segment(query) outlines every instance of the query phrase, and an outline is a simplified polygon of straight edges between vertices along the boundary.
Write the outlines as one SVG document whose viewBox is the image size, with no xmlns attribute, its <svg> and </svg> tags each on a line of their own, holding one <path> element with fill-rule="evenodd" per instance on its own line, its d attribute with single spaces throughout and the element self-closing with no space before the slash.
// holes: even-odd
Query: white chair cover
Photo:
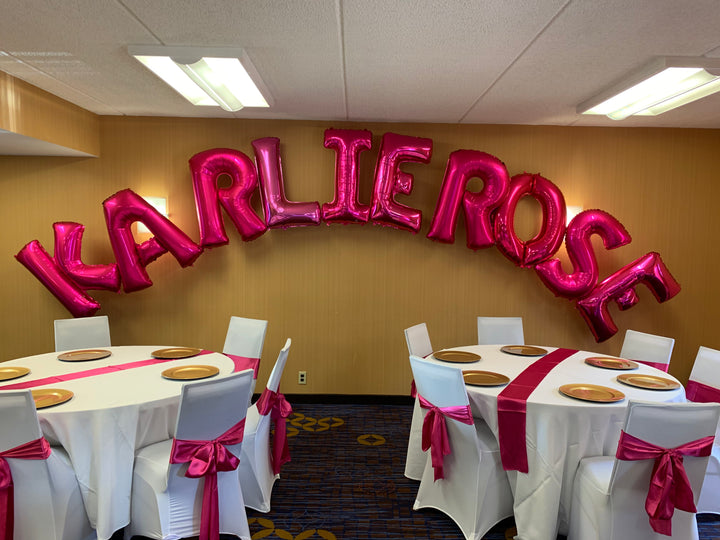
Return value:
<svg viewBox="0 0 720 540">
<path fill-rule="evenodd" d="M 709 459 L 703 485 L 697 505 L 698 513 L 707 513 L 720 514 L 720 436 L 720 429 L 718 429 L 712 453 Z M 720 351 L 701 346 L 697 353 L 689 379 L 692 382 L 697 382 L 716 389 L 720 392 Z"/>
<path fill-rule="evenodd" d="M 660 369 L 667 371 L 671 358 L 675 340 L 671 338 L 640 332 L 628 329 L 626 332 L 620 354 L 621 359 L 622 358 L 648 363 Z"/>
<path fill-rule="evenodd" d="M 222 353 L 226 353 L 249 358 L 260 358 L 261 356 L 268 325 L 268 321 L 231 316 Z"/>
<path fill-rule="evenodd" d="M 273 484 L 280 474 L 274 475 L 271 458 L 272 448 L 270 443 L 271 421 L 271 413 L 261 415 L 256 402 L 248 409 L 242 451 L 241 462 L 239 467 L 240 479 L 244 500 L 246 506 L 262 512 L 269 512 L 271 505 L 271 496 Z M 272 392 L 278 392 L 280 382 L 287 359 L 291 342 L 288 338 L 277 359 L 266 385 L 266 389 Z"/>
<path fill-rule="evenodd" d="M 568 540 L 657 540 L 670 538 L 656 532 L 651 528 L 645 506 L 654 460 L 625 461 L 609 456 L 586 458 L 582 460 L 575 477 Z M 642 440 L 665 448 L 672 448 L 714 434 L 720 417 L 720 406 L 716 404 L 677 403 L 669 404 L 637 402 L 630 401 L 623 431 Z M 681 540 L 691 540 L 699 538 L 695 514 L 675 509 L 672 521 L 672 537 Z M 697 503 L 708 458 L 684 456 L 683 463 Z"/>
<path fill-rule="evenodd" d="M 144 447 L 136 453 L 131 496 L 131 523 L 125 530 L 125 538 L 139 535 L 155 539 L 184 538 L 199 534 L 204 479 L 184 477 L 188 464 L 169 464 L 172 440 L 167 440 Z M 175 430 L 175 438 L 185 440 L 212 440 L 224 433 L 246 416 L 254 370 L 246 370 L 220 379 L 211 379 L 183 385 Z M 238 469 L 217 473 L 220 532 L 236 535 L 244 540 L 250 540 L 250 535 L 239 478 Z M 227 447 L 232 454 L 240 458 L 242 444 Z"/>
<path fill-rule="evenodd" d="M 97 538 L 88 520 L 78 483 L 69 458 L 63 449 L 54 447 L 47 460 L 5 458 L 9 465 L 14 486 L 14 539 L 73 540 L 92 539 Z M 34 403 L 30 390 L 4 391 L 0 394 L 0 453 L 42 437 Z"/>
<path fill-rule="evenodd" d="M 489 529 L 503 519 L 513 515 L 513 498 L 507 475 L 502 467 L 497 441 L 485 422 L 476 420 L 474 425 L 469 425 L 447 418 L 446 423 L 451 453 L 444 458 L 444 478 L 435 481 L 431 459 L 426 459 L 426 464 L 413 508 L 417 510 L 423 508 L 434 508 L 446 514 L 457 523 L 467 540 L 480 540 Z M 419 395 L 437 407 L 465 406 L 469 403 L 461 370 L 453 367 L 434 364 L 412 355 L 410 361 Z"/>
<path fill-rule="evenodd" d="M 410 479 L 420 481 L 425 467 L 426 456 L 421 447 L 422 422 L 424 417 L 417 398 L 415 398 L 407 449 L 405 472 L 405 476 Z M 426 323 L 420 323 L 404 330 L 405 334 L 406 342 L 409 354 L 421 357 L 425 357 L 432 353 L 433 350 Z"/>
<path fill-rule="evenodd" d="M 478 339 L 478 344 L 521 345 L 525 345 L 522 317 L 477 317 Z"/>
<path fill-rule="evenodd" d="M 55 351 L 61 351 L 111 346 L 111 342 L 108 316 L 95 316 L 93 317 L 88 317 L 54 320 L 55 346 Z"/>
</svg>

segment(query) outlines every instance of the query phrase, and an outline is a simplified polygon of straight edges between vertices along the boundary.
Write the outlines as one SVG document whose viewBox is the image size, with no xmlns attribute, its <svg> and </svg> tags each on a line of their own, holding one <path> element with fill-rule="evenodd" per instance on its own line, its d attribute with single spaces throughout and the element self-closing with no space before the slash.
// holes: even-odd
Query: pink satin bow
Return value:
<svg viewBox="0 0 720 540">
<path fill-rule="evenodd" d="M 50 456 L 51 452 L 51 448 L 49 444 L 42 436 L 41 438 L 28 442 L 0 453 L 0 523 L 4 524 L 0 529 L 0 540 L 12 540 L 14 529 L 14 487 L 12 475 L 10 467 L 5 458 L 44 460 Z"/>
<path fill-rule="evenodd" d="M 443 479 L 444 475 L 443 465 L 445 456 L 451 453 L 446 424 L 446 417 L 470 425 L 474 423 L 471 411 L 470 405 L 445 407 L 441 408 L 435 406 L 418 394 L 418 397 L 421 407 L 428 410 L 423 421 L 422 434 L 422 451 L 431 450 L 431 460 L 434 471 L 434 480 Z"/>
<path fill-rule="evenodd" d="M 689 401 L 706 403 L 713 402 L 720 402 L 720 389 L 701 383 L 698 381 L 689 380 L 686 386 L 686 397 Z"/>
<path fill-rule="evenodd" d="M 292 413 L 292 409 L 282 393 L 277 393 L 266 388 L 258 400 L 257 404 L 258 412 L 262 415 L 266 415 L 271 412 L 271 418 L 275 423 L 275 432 L 273 440 L 273 450 L 271 455 L 272 461 L 273 474 L 279 474 L 282 466 L 291 460 L 287 438 L 285 419 L 289 417 Z"/>
<path fill-rule="evenodd" d="M 651 527 L 655 532 L 670 536 L 671 532 L 672 518 L 675 508 L 693 513 L 697 511 L 694 503 L 692 490 L 683 465 L 683 456 L 705 457 L 711 454 L 714 436 L 709 436 L 669 449 L 663 448 L 629 435 L 622 431 L 616 454 L 617 459 L 629 461 L 651 459 L 655 460 L 645 505 Z"/>
<path fill-rule="evenodd" d="M 240 463 L 240 459 L 227 450 L 226 445 L 234 445 L 242 442 L 245 424 L 245 417 L 218 438 L 208 441 L 185 440 L 174 439 L 170 456 L 170 463 L 189 463 L 185 476 L 191 478 L 198 478 L 205 477 L 202 505 L 199 540 L 215 540 L 219 538 L 219 521 L 217 473 L 221 471 L 230 471 L 236 469 Z"/>
</svg>

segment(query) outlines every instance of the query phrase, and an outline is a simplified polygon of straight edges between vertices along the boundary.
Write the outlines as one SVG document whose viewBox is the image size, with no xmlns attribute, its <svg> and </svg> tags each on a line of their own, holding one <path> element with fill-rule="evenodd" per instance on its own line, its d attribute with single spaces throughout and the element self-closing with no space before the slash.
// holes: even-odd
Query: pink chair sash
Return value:
<svg viewBox="0 0 720 540">
<path fill-rule="evenodd" d="M 468 425 L 473 425 L 474 421 L 469 405 L 445 407 L 441 408 L 435 406 L 418 394 L 418 397 L 421 407 L 428 410 L 423 421 L 422 434 L 422 451 L 431 450 L 431 460 L 434 471 L 434 480 L 443 479 L 444 475 L 443 465 L 445 456 L 451 453 L 446 423 L 446 417 L 453 419 Z"/>
<path fill-rule="evenodd" d="M 291 460 L 287 438 L 286 423 L 285 419 L 289 417 L 292 413 L 292 408 L 282 393 L 278 393 L 266 388 L 261 395 L 256 404 L 260 414 L 263 415 L 271 414 L 271 418 L 275 423 L 275 433 L 273 439 L 273 446 L 271 456 L 273 474 L 279 474 L 282 466 Z"/>
<path fill-rule="evenodd" d="M 720 389 L 706 385 L 697 381 L 689 380 L 686 386 L 686 397 L 689 401 L 706 403 L 715 402 L 720 403 Z"/>
<path fill-rule="evenodd" d="M 579 351 L 559 348 L 535 361 L 522 372 L 500 392 L 497 399 L 498 415 L 498 439 L 502 462 L 504 470 L 516 470 L 520 472 L 527 473 L 529 469 L 526 444 L 526 412 L 527 400 L 530 395 L 550 371 L 561 362 Z"/>
<path fill-rule="evenodd" d="M 669 368 L 669 363 L 661 363 L 649 361 L 641 360 L 637 360 L 633 359 L 633 361 L 644 364 L 662 371 L 667 373 Z"/>
<path fill-rule="evenodd" d="M 629 461 L 651 459 L 655 460 L 645 505 L 651 527 L 657 533 L 670 536 L 673 512 L 675 508 L 693 513 L 697 511 L 694 503 L 692 490 L 683 465 L 683 456 L 705 457 L 711 454 L 714 436 L 709 436 L 669 449 L 660 447 L 637 438 L 622 431 L 616 454 L 617 459 Z"/>
<path fill-rule="evenodd" d="M 417 390 L 415 380 L 414 382 L 414 378 L 411 382 L 411 386 L 410 395 L 414 400 L 417 396 Z"/>
<path fill-rule="evenodd" d="M 174 439 L 170 456 L 170 463 L 176 464 L 190 462 L 185 476 L 191 478 L 198 478 L 205 477 L 203 493 L 199 540 L 217 540 L 219 536 L 219 522 L 217 472 L 235 470 L 240 463 L 240 459 L 227 450 L 226 445 L 234 445 L 242 442 L 245 424 L 244 418 L 217 438 L 209 441 L 187 440 Z"/>
<path fill-rule="evenodd" d="M 12 475 L 10 467 L 5 458 L 45 460 L 51 455 L 51 448 L 49 444 L 42 436 L 41 438 L 28 442 L 0 453 L 0 524 L 5 524 L 0 527 L 0 540 L 12 540 L 14 531 L 14 487 Z"/>
</svg>

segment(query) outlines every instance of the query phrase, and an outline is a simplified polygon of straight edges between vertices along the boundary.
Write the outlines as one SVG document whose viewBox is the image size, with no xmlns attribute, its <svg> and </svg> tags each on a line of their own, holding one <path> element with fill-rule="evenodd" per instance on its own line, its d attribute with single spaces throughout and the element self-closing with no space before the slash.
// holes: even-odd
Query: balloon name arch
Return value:
<svg viewBox="0 0 720 540">
<path fill-rule="evenodd" d="M 335 195 L 332 203 L 290 202 L 285 197 L 278 138 L 270 137 L 252 141 L 256 162 L 237 149 L 213 149 L 198 153 L 189 160 L 201 239 L 198 244 L 132 190 L 122 190 L 102 202 L 115 263 L 91 265 L 82 263 L 81 250 L 84 225 L 72 222 L 54 222 L 54 256 L 50 256 L 37 239 L 27 243 L 15 256 L 75 317 L 92 315 L 102 306 L 86 292 L 90 290 L 137 291 L 153 285 L 144 268 L 167 251 L 184 267 L 192 265 L 205 248 L 228 244 L 222 213 L 223 209 L 245 241 L 253 241 L 269 229 L 337 223 L 362 224 L 369 222 L 415 233 L 421 228 L 422 212 L 397 202 L 395 195 L 412 193 L 413 177 L 399 168 L 405 162 L 429 163 L 432 153 L 432 139 L 388 133 L 383 134 L 375 168 L 371 205 L 358 201 L 359 155 L 372 147 L 372 133 L 366 130 L 327 129 L 324 136 L 324 146 L 335 151 Z M 651 252 L 628 264 L 601 281 L 591 236 L 598 234 L 607 250 L 631 243 L 631 236 L 617 219 L 605 211 L 594 209 L 582 211 L 566 226 L 566 207 L 562 191 L 542 175 L 525 173 L 510 177 L 502 160 L 477 150 L 458 150 L 450 153 L 427 239 L 453 244 L 458 215 L 464 213 L 468 248 L 475 250 L 495 246 L 517 266 L 533 269 L 555 295 L 572 300 L 599 343 L 618 332 L 607 307 L 614 301 L 624 311 L 639 302 L 635 288 L 639 283 L 647 286 L 660 303 L 675 296 L 681 289 L 657 253 Z M 542 227 L 535 237 L 526 241 L 519 239 L 513 227 L 517 202 L 526 195 L 537 199 L 543 211 Z M 130 227 L 135 221 L 142 222 L 154 236 L 137 245 Z M 564 241 L 573 272 L 565 273 L 558 258 L 553 258 Z M 251 207 L 251 197 L 260 188 L 264 220 Z M 467 189 L 469 180 L 479 177 L 484 185 L 478 193 Z M 226 175 L 232 180 L 229 187 L 218 188 L 218 177 Z"/>
</svg>

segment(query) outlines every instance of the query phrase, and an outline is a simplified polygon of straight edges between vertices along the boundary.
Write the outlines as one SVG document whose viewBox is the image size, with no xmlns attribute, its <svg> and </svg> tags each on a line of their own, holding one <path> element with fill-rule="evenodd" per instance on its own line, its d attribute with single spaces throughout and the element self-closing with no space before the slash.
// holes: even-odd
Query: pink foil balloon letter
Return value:
<svg viewBox="0 0 720 540">
<path fill-rule="evenodd" d="M 429 163 L 432 152 L 432 140 L 430 139 L 387 133 L 383 136 L 375 171 L 371 217 L 373 222 L 411 231 L 417 233 L 421 225 L 421 212 L 396 202 L 394 198 L 396 194 L 410 195 L 412 188 L 413 176 L 398 169 L 402 162 L 412 162 Z"/>
<path fill-rule="evenodd" d="M 369 218 L 370 207 L 359 203 L 358 197 L 359 179 L 359 153 L 372 147 L 372 135 L 370 131 L 364 130 L 327 129 L 325 133 L 324 148 L 334 149 L 336 153 L 335 174 L 335 197 L 333 201 L 322 205 L 322 217 L 325 222 L 338 222 L 342 223 L 367 222 Z"/>
<path fill-rule="evenodd" d="M 559 248 L 562 243 L 565 231 L 566 208 L 562 192 L 552 182 L 537 174 L 523 173 L 512 178 L 508 188 L 508 194 L 496 214 L 494 223 L 496 243 L 500 251 L 518 266 L 525 267 L 533 266 L 551 257 Z M 514 231 L 514 216 L 518 201 L 526 195 L 533 196 L 540 204 L 543 211 L 543 220 L 540 232 L 532 239 L 526 242 L 519 239 Z"/>
<path fill-rule="evenodd" d="M 227 244 L 229 240 L 225 231 L 219 205 L 225 209 L 244 241 L 250 241 L 263 234 L 267 228 L 263 220 L 258 217 L 251 205 L 251 198 L 258 185 L 257 173 L 254 164 L 250 158 L 240 151 L 229 149 L 212 149 L 194 155 L 189 161 L 192 176 L 200 233 L 200 245 L 204 247 L 217 246 Z M 225 174 L 231 178 L 231 186 L 226 188 L 218 188 L 218 178 Z"/>
<path fill-rule="evenodd" d="M 146 264 L 168 250 L 178 261 L 182 267 L 190 266 L 202 253 L 202 249 L 175 225 L 161 214 L 141 197 L 127 188 L 115 194 L 103 202 L 106 224 L 111 243 L 121 275 L 124 291 L 131 292 L 153 285 L 145 269 Z M 141 221 L 155 236 L 141 245 L 135 243 L 131 229 L 131 224 L 136 221 Z"/>
<path fill-rule="evenodd" d="M 561 261 L 557 258 L 546 261 L 536 265 L 535 269 L 543 283 L 557 296 L 572 298 L 581 297 L 590 292 L 597 283 L 599 278 L 599 271 L 591 240 L 593 234 L 599 235 L 602 239 L 606 249 L 613 249 L 631 243 L 631 236 L 620 222 L 611 215 L 601 210 L 586 210 L 577 215 L 570 223 L 567 228 L 565 243 L 567 252 L 573 267 L 573 273 L 567 274 L 563 271 Z"/>
<path fill-rule="evenodd" d="M 271 228 L 285 228 L 295 226 L 320 225 L 320 208 L 318 202 L 291 202 L 286 199 L 283 178 L 281 161 L 279 151 L 280 139 L 273 137 L 267 137 L 251 142 L 255 152 L 258 171 L 262 188 L 262 197 L 267 225 Z"/>
<path fill-rule="evenodd" d="M 622 268 L 608 277 L 593 289 L 589 295 L 578 301 L 576 307 L 588 324 L 598 343 L 602 342 L 613 336 L 619 330 L 614 323 L 608 309 L 610 302 L 614 300 L 622 311 L 629 309 L 639 301 L 635 288 L 640 283 L 644 283 L 650 290 L 659 302 L 664 302 L 678 294 L 681 288 L 679 284 L 670 273 L 658 253 L 651 252 Z"/>
<path fill-rule="evenodd" d="M 81 251 L 82 239 L 85 228 L 82 224 L 71 222 L 57 222 L 53 224 L 55 241 L 55 260 L 76 283 L 86 290 L 91 289 L 96 289 L 116 291 L 120 290 L 120 277 L 117 264 L 97 265 L 86 265 L 81 260 Z"/>
<path fill-rule="evenodd" d="M 101 305 L 84 292 L 80 286 L 75 282 L 69 276 L 45 250 L 37 240 L 33 240 L 23 247 L 15 257 L 22 264 L 54 295 L 73 316 L 77 317 L 92 316 L 100 309 Z"/>
<path fill-rule="evenodd" d="M 446 243 L 454 243 L 454 238 L 461 200 L 463 204 L 467 231 L 467 246 L 471 249 L 478 249 L 491 246 L 495 242 L 491 217 L 492 212 L 501 205 L 510 179 L 504 163 L 494 156 L 483 152 L 471 150 L 458 150 L 450 154 L 430 230 L 426 237 Z M 467 184 L 472 177 L 480 177 L 483 181 L 483 189 L 478 193 L 466 191 Z"/>
</svg>

